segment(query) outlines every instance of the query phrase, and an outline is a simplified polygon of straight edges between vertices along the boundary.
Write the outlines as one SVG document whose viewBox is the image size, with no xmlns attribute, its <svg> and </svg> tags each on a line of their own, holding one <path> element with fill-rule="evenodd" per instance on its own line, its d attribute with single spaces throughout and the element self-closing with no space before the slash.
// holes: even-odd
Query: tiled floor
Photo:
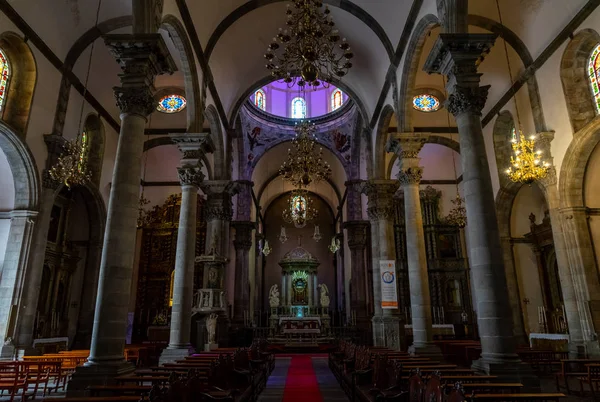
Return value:
<svg viewBox="0 0 600 402">
<path fill-rule="evenodd" d="M 328 367 L 328 362 L 327 357 L 313 357 L 312 361 L 320 391 L 324 401 L 329 402 L 347 402 L 348 399 Z M 261 394 L 258 400 L 260 402 L 278 402 L 283 401 L 283 396 L 289 367 L 291 361 L 291 357 L 278 357 L 275 364 L 275 368 L 268 380 L 266 388 Z"/>
</svg>

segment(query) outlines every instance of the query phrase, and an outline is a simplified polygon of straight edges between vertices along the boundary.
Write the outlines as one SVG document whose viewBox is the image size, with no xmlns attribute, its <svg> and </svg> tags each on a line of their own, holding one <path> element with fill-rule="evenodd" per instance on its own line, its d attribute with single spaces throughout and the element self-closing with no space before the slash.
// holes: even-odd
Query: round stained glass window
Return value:
<svg viewBox="0 0 600 402">
<path fill-rule="evenodd" d="M 422 94 L 414 97 L 413 100 L 413 107 L 417 110 L 424 112 L 433 112 L 439 110 L 441 104 L 438 98 L 432 95 L 428 94 Z"/>
<path fill-rule="evenodd" d="M 158 105 L 157 110 L 164 113 L 176 113 L 181 112 L 185 108 L 187 103 L 186 99 L 182 96 L 178 95 L 167 95 L 160 99 Z"/>
</svg>

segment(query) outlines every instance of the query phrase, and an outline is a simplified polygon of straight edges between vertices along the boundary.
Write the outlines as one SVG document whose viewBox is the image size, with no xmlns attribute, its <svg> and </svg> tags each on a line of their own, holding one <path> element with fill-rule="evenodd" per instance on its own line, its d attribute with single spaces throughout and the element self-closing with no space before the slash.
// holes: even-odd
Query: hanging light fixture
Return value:
<svg viewBox="0 0 600 402">
<path fill-rule="evenodd" d="M 319 242 L 322 238 L 322 235 L 320 234 L 320 230 L 318 225 L 315 225 L 314 231 L 313 238 L 315 241 L 315 242 Z"/>
<path fill-rule="evenodd" d="M 261 249 L 262 254 L 266 257 L 270 254 L 272 250 L 269 244 L 268 240 L 265 239 Z"/>
<path fill-rule="evenodd" d="M 341 245 L 340 240 L 336 237 L 338 236 L 333 236 L 331 240 L 331 242 L 328 248 L 329 248 L 330 252 L 334 254 L 339 250 Z"/>
<path fill-rule="evenodd" d="M 503 41 L 512 93 L 514 101 L 517 118 L 517 125 L 513 131 L 511 142 L 511 146 L 514 154 L 511 158 L 511 165 L 506 171 L 507 176 L 513 182 L 530 184 L 536 180 L 540 180 L 546 177 L 548 173 L 550 165 L 541 159 L 541 151 L 535 149 L 535 136 L 531 135 L 529 139 L 523 134 L 516 94 L 514 90 L 514 85 L 510 60 L 507 48 L 506 40 Z M 498 0 L 496 0 L 496 4 L 499 18 L 499 23 L 503 25 L 501 10 Z"/>
<path fill-rule="evenodd" d="M 281 226 L 280 232 L 279 239 L 281 243 L 285 243 L 288 239 L 288 238 L 286 234 L 286 230 L 284 226 Z"/>
<path fill-rule="evenodd" d="M 306 187 L 312 183 L 317 183 L 331 177 L 332 171 L 330 165 L 324 160 L 322 146 L 316 152 L 316 129 L 315 124 L 305 120 L 295 126 L 296 135 L 292 143 L 292 148 L 288 149 L 288 158 L 281 166 L 279 172 L 283 179 L 290 182 L 293 186 L 301 189 Z"/>
<path fill-rule="evenodd" d="M 85 101 L 94 51 L 95 42 L 92 42 L 88 63 L 80 113 L 79 122 L 77 128 L 77 137 L 73 140 L 67 140 L 63 147 L 63 152 L 49 171 L 50 177 L 54 180 L 63 183 L 69 188 L 75 185 L 84 185 L 91 180 L 91 173 L 87 167 L 87 143 L 86 145 L 87 137 L 83 133 L 83 128 L 82 126 Z M 102 0 L 99 0 L 96 15 L 95 26 L 97 29 Z"/>
<path fill-rule="evenodd" d="M 273 39 L 264 56 L 267 61 L 266 67 L 274 78 L 285 82 L 290 88 L 296 85 L 303 87 L 307 85 L 315 88 L 321 85 L 328 87 L 328 82 L 335 78 L 340 78 L 346 75 L 352 66 L 351 60 L 354 56 L 349 44 L 340 36 L 330 15 L 331 12 L 327 6 L 322 10 L 323 2 L 319 0 L 293 0 L 293 9 L 289 4 L 286 13 L 287 17 L 286 28 L 280 28 L 278 34 Z"/>
<path fill-rule="evenodd" d="M 284 209 L 282 216 L 285 222 L 292 224 L 297 228 L 304 228 L 307 223 L 317 218 L 318 212 L 312 205 L 312 199 L 308 196 L 308 191 L 301 189 L 296 189 L 289 194 L 288 207 Z"/>
</svg>

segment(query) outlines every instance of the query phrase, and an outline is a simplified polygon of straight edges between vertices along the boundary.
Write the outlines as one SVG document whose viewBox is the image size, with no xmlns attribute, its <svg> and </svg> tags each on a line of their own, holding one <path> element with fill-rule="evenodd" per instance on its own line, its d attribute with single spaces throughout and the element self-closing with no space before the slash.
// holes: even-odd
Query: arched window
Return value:
<svg viewBox="0 0 600 402">
<path fill-rule="evenodd" d="M 299 97 L 292 99 L 291 108 L 291 118 L 300 119 L 302 119 L 306 117 L 306 103 L 304 99 L 300 97 Z"/>
<path fill-rule="evenodd" d="M 334 111 L 341 107 L 343 103 L 343 94 L 341 90 L 340 89 L 336 89 L 332 94 L 331 99 L 331 110 Z"/>
<path fill-rule="evenodd" d="M 294 217 L 299 221 L 305 221 L 307 213 L 307 202 L 305 197 L 301 195 L 297 195 L 292 198 L 291 209 L 293 218 Z"/>
<path fill-rule="evenodd" d="M 89 152 L 89 137 L 86 130 L 85 129 L 82 133 L 81 138 L 81 152 L 79 156 L 79 158 L 78 169 L 81 171 L 86 170 L 88 160 Z"/>
<path fill-rule="evenodd" d="M 0 116 L 2 116 L 2 112 L 4 107 L 7 96 L 9 80 L 10 80 L 10 68 L 9 61 L 5 53 L 0 48 Z"/>
<path fill-rule="evenodd" d="M 266 96 L 263 90 L 260 89 L 255 92 L 254 102 L 256 107 L 264 111 L 266 110 Z"/>
<path fill-rule="evenodd" d="M 598 44 L 592 52 L 589 60 L 588 69 L 589 78 L 597 113 L 600 113 L 600 88 L 599 84 L 600 78 L 600 44 Z"/>
</svg>

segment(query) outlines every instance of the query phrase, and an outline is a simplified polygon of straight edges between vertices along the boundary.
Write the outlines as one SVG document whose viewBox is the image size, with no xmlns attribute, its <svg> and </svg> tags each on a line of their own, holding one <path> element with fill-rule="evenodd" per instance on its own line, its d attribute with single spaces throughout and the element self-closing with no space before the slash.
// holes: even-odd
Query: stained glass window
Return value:
<svg viewBox="0 0 600 402">
<path fill-rule="evenodd" d="M 592 93 L 594 97 L 594 101 L 596 108 L 597 113 L 600 113 L 600 89 L 599 85 L 600 75 L 600 44 L 598 44 L 593 51 L 589 59 L 588 72 Z"/>
<path fill-rule="evenodd" d="M 6 99 L 8 87 L 10 76 L 10 70 L 9 61 L 5 53 L 0 48 L 0 117 L 2 112 Z"/>
<path fill-rule="evenodd" d="M 159 100 L 159 104 L 158 105 L 157 110 L 164 113 L 177 113 L 182 111 L 186 107 L 187 101 L 183 96 L 179 95 L 171 94 L 173 95 L 168 95 Z"/>
<path fill-rule="evenodd" d="M 292 203 L 291 208 L 292 212 L 292 216 L 296 217 L 300 220 L 305 220 L 307 212 L 307 202 L 305 196 L 297 195 L 292 198 Z"/>
<path fill-rule="evenodd" d="M 341 90 L 337 89 L 332 93 L 331 100 L 331 110 L 334 111 L 341 107 L 343 103 L 343 94 Z"/>
<path fill-rule="evenodd" d="M 256 107 L 264 111 L 266 110 L 266 96 L 263 90 L 257 90 L 255 93 L 254 101 Z"/>
<path fill-rule="evenodd" d="M 82 132 L 81 139 L 81 152 L 79 156 L 79 159 L 78 168 L 80 172 L 84 169 L 87 163 L 87 160 L 89 152 L 89 143 L 88 145 L 89 139 L 86 131 L 85 130 Z"/>
<path fill-rule="evenodd" d="M 292 99 L 291 107 L 292 111 L 291 116 L 292 118 L 301 119 L 305 118 L 306 116 L 306 103 L 304 99 L 299 97 Z"/>
<path fill-rule="evenodd" d="M 440 102 L 438 98 L 432 95 L 428 94 L 421 94 L 413 97 L 413 105 L 414 109 L 424 112 L 433 112 L 438 110 L 441 106 Z"/>
</svg>

